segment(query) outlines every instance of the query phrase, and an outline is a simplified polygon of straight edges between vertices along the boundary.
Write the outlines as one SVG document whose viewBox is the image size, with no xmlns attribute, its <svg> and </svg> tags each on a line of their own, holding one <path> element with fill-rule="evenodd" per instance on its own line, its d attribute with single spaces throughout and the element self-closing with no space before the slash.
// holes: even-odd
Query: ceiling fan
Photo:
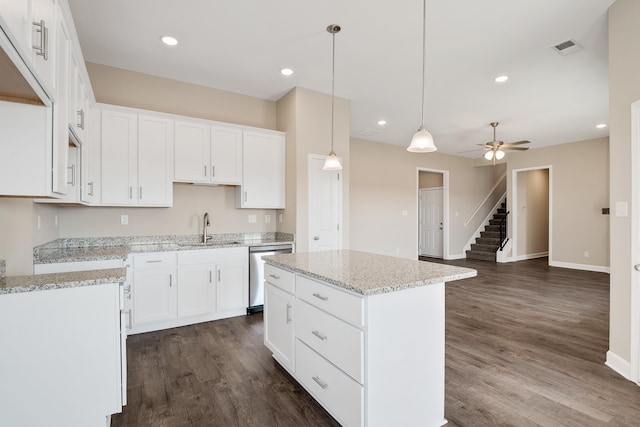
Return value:
<svg viewBox="0 0 640 427">
<path fill-rule="evenodd" d="M 483 146 L 485 150 L 484 157 L 488 160 L 499 160 L 503 158 L 505 154 L 503 150 L 510 150 L 525 151 L 529 149 L 528 147 L 518 147 L 519 145 L 531 143 L 527 140 L 518 141 L 510 143 L 505 143 L 501 141 L 496 140 L 496 128 L 499 123 L 497 122 L 493 122 L 489 125 L 493 127 L 493 140 L 484 144 L 477 144 Z"/>
</svg>

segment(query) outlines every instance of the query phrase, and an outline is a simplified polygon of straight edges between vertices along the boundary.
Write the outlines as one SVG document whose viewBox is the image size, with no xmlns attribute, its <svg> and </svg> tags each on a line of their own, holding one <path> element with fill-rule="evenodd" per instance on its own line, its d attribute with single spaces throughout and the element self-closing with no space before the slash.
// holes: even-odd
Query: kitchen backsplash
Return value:
<svg viewBox="0 0 640 427">
<path fill-rule="evenodd" d="M 0 279 L 5 277 L 6 271 L 6 261 L 4 260 L 0 260 Z"/>
</svg>

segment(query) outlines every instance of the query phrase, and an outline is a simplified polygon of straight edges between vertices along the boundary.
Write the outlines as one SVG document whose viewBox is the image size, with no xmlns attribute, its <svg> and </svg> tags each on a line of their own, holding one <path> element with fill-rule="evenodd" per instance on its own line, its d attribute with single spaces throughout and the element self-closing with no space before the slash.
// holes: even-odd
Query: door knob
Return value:
<svg viewBox="0 0 640 427">
<path fill-rule="evenodd" d="M 316 241 L 320 239 L 319 236 L 314 236 L 314 240 Z"/>
<path fill-rule="evenodd" d="M 640 271 L 640 264 L 636 264 L 635 266 L 634 264 L 634 268 L 636 271 Z"/>
</svg>

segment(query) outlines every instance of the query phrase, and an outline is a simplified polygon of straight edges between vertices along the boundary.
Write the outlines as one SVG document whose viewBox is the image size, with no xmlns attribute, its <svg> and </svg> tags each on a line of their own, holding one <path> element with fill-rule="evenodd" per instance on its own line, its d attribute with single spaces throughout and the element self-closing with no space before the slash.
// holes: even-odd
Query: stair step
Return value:
<svg viewBox="0 0 640 427">
<path fill-rule="evenodd" d="M 490 225 L 492 224 L 485 226 L 485 231 L 497 232 L 498 234 L 500 231 L 500 225 Z"/>
<path fill-rule="evenodd" d="M 498 213 L 502 213 L 506 214 L 507 211 L 506 208 L 502 207 L 504 208 L 498 208 L 497 211 Z"/>
<path fill-rule="evenodd" d="M 489 239 L 493 241 L 494 240 L 499 243 L 500 237 L 499 233 L 493 232 L 481 232 L 481 236 L 478 238 L 476 238 L 476 242 L 480 243 L 479 242 L 478 239 Z"/>
<path fill-rule="evenodd" d="M 499 247 L 499 244 L 490 244 L 478 242 L 479 243 L 471 244 L 471 251 L 485 252 L 490 253 L 495 253 Z"/>
<path fill-rule="evenodd" d="M 478 251 L 469 250 L 467 251 L 466 252 L 466 257 L 467 259 L 471 259 L 496 262 L 496 257 L 495 253 L 478 252 Z"/>
<path fill-rule="evenodd" d="M 494 225 L 499 226 L 502 221 L 500 220 L 502 219 L 490 219 L 489 222 L 490 225 Z"/>
<path fill-rule="evenodd" d="M 506 213 L 496 213 L 495 215 L 494 213 L 493 219 L 501 219 L 506 217 L 507 216 Z"/>
<path fill-rule="evenodd" d="M 499 237 L 494 238 L 480 237 L 476 239 L 476 244 L 484 245 L 488 245 L 499 246 L 500 242 L 500 241 Z"/>
</svg>

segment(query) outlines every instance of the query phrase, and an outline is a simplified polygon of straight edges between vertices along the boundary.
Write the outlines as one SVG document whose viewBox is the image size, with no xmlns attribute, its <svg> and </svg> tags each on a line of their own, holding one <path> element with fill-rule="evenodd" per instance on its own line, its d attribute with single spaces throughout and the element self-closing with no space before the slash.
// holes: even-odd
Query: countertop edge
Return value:
<svg viewBox="0 0 640 427">
<path fill-rule="evenodd" d="M 0 281 L 0 295 L 12 294 L 59 289 L 71 288 L 124 282 L 126 279 L 126 269 L 122 268 L 97 270 L 62 273 L 53 273 L 34 275 L 6 277 Z"/>
</svg>

